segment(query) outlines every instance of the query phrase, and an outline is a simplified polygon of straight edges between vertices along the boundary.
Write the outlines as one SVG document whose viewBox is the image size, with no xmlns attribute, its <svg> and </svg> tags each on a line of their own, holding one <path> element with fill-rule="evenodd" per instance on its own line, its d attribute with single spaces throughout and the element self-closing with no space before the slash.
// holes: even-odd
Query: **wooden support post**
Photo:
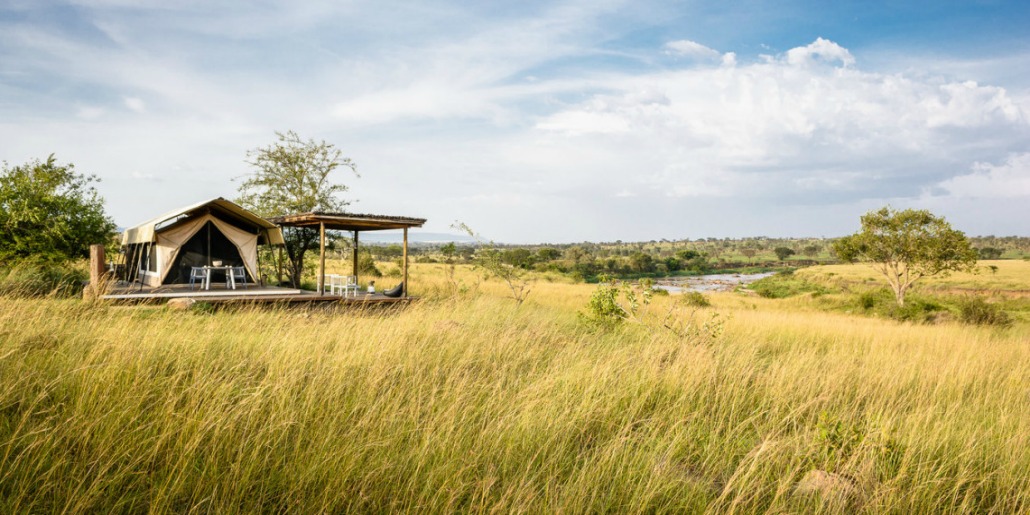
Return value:
<svg viewBox="0 0 1030 515">
<path fill-rule="evenodd" d="M 283 280 L 283 268 L 284 262 L 283 251 L 284 245 L 280 245 L 278 251 L 277 276 L 277 286 L 282 286 Z"/>
<path fill-rule="evenodd" d="M 408 297 L 408 229 L 406 226 L 403 230 L 403 257 L 402 280 L 402 297 Z"/>
<path fill-rule="evenodd" d="M 320 295 L 324 295 L 325 279 L 326 242 L 325 230 L 325 226 L 324 222 L 320 222 L 319 226 L 320 228 L 320 257 L 319 274 L 317 288 Z"/>
<path fill-rule="evenodd" d="M 352 260 L 352 274 L 355 278 L 355 282 L 357 283 L 359 268 L 358 263 L 358 259 L 359 255 L 358 248 L 359 242 L 358 231 L 355 230 L 353 239 Z"/>
<path fill-rule="evenodd" d="M 104 246 L 100 244 L 95 244 L 90 246 L 90 264 L 89 268 L 90 278 L 90 282 L 85 291 L 85 296 L 91 298 L 96 298 L 103 294 L 107 280 Z"/>
</svg>

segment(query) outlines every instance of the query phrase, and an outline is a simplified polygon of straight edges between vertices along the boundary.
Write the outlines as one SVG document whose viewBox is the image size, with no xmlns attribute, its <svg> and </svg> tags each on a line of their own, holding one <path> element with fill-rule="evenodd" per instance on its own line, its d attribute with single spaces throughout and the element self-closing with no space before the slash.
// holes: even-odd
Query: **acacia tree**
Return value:
<svg viewBox="0 0 1030 515">
<path fill-rule="evenodd" d="M 774 252 L 777 257 L 781 262 L 784 261 L 789 257 L 797 253 L 792 249 L 787 247 L 775 247 Z"/>
<path fill-rule="evenodd" d="M 340 168 L 349 169 L 357 176 L 356 165 L 331 143 L 310 139 L 304 142 L 293 130 L 285 133 L 276 132 L 277 139 L 275 143 L 248 151 L 246 162 L 255 168 L 253 173 L 245 177 L 239 188 L 238 203 L 265 218 L 305 212 L 342 212 L 349 203 L 338 196 L 348 190 L 347 186 L 335 181 L 333 172 Z M 310 228 L 284 227 L 283 232 L 288 263 L 287 272 L 292 287 L 300 287 L 305 253 L 318 245 L 318 231 Z"/>
<path fill-rule="evenodd" d="M 740 253 L 749 259 L 749 264 L 753 264 L 753 258 L 757 253 L 757 249 L 748 247 L 740 249 Z"/>
<path fill-rule="evenodd" d="M 88 256 L 90 244 L 105 243 L 114 235 L 115 224 L 105 213 L 102 199 L 91 184 L 99 180 L 94 176 L 76 173 L 72 164 L 59 165 L 52 154 L 44 161 L 36 160 L 10 169 L 5 162 L 0 177 L 0 259 L 26 259 L 54 263 Z"/>
<path fill-rule="evenodd" d="M 954 230 L 944 218 L 935 216 L 926 210 L 908 210 L 896 211 L 889 206 L 870 212 L 861 217 L 862 230 L 852 235 L 836 240 L 833 244 L 833 249 L 838 258 L 846 262 L 867 261 L 885 276 L 896 297 L 897 304 L 903 307 L 906 293 L 915 282 L 924 277 L 964 270 L 971 270 L 977 262 L 977 253 L 961 231 Z"/>
</svg>

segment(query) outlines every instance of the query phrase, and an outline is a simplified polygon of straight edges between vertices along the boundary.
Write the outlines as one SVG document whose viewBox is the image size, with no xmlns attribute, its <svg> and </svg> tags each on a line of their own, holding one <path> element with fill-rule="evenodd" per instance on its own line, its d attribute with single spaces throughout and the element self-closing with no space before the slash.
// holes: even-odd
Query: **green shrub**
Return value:
<svg viewBox="0 0 1030 515">
<path fill-rule="evenodd" d="M 858 308 L 863 311 L 894 320 L 924 323 L 934 321 L 940 313 L 946 309 L 943 303 L 936 299 L 918 296 L 909 295 L 904 306 L 898 306 L 893 293 L 886 288 L 865 291 L 857 294 L 854 301 Z"/>
<path fill-rule="evenodd" d="M 1012 320 L 1007 313 L 994 304 L 989 303 L 980 297 L 971 296 L 964 299 L 959 303 L 959 320 L 966 324 L 981 325 L 991 325 L 1004 326 L 1010 324 Z"/>
<path fill-rule="evenodd" d="M 882 290 L 877 291 L 866 291 L 859 294 L 857 298 L 857 302 L 860 307 L 865 310 L 869 310 L 873 308 L 877 305 Z"/>
<path fill-rule="evenodd" d="M 810 283 L 802 279 L 795 277 L 792 270 L 787 270 L 766 278 L 756 281 L 750 285 L 750 289 L 756 292 L 759 296 L 776 299 L 789 297 L 805 293 L 819 294 L 830 293 L 825 287 Z"/>
<path fill-rule="evenodd" d="M 835 468 L 835 465 L 845 462 L 851 457 L 856 448 L 860 446 L 865 437 L 865 432 L 860 425 L 851 421 L 833 416 L 825 411 L 821 411 L 817 424 L 816 440 L 827 465 L 834 465 L 827 468 Z"/>
<path fill-rule="evenodd" d="M 687 291 L 682 294 L 682 302 L 688 306 L 699 307 L 707 307 L 711 306 L 710 300 L 703 293 L 696 291 Z"/>
<path fill-rule="evenodd" d="M 627 314 L 619 304 L 620 285 L 613 281 L 609 280 L 601 283 L 591 296 L 587 306 L 587 312 L 580 316 L 585 320 L 598 326 L 611 327 L 620 324 L 626 318 Z"/>
<path fill-rule="evenodd" d="M 935 321 L 937 313 L 944 310 L 944 306 L 936 300 L 927 298 L 912 298 L 911 295 L 903 306 L 898 306 L 895 302 L 885 303 L 884 309 L 884 313 L 887 317 L 902 321 L 919 322 L 923 323 Z"/>
<path fill-rule="evenodd" d="M 21 261 L 8 268 L 0 268 L 0 295 L 22 297 L 54 296 L 61 297 L 73 297 L 81 294 L 83 282 L 88 277 L 81 267 L 68 263 L 35 263 L 28 261 Z"/>
</svg>

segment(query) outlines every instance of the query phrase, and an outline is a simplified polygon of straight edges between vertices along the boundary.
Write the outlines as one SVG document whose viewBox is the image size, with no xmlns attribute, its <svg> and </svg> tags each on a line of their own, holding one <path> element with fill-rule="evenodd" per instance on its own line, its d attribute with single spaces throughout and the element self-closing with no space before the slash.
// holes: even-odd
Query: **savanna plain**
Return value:
<svg viewBox="0 0 1030 515">
<path fill-rule="evenodd" d="M 392 309 L 225 307 L 174 311 L 159 305 L 118 305 L 55 297 L 0 296 L 0 513 L 61 512 L 247 513 L 260 512 L 625 512 L 1030 513 L 1030 261 L 993 261 L 994 270 L 927 281 L 913 295 L 961 296 L 973 289 L 1010 314 L 1007 325 L 967 324 L 944 308 L 931 318 L 898 321 L 869 309 L 881 284 L 865 265 L 816 266 L 796 271 L 790 279 L 817 287 L 785 298 L 767 298 L 744 291 L 713 293 L 689 306 L 681 295 L 655 295 L 639 318 L 608 325 L 591 322 L 587 306 L 599 286 L 536 273 L 524 303 L 513 302 L 505 285 L 463 265 L 415 264 L 410 284 L 419 301 Z"/>
</svg>

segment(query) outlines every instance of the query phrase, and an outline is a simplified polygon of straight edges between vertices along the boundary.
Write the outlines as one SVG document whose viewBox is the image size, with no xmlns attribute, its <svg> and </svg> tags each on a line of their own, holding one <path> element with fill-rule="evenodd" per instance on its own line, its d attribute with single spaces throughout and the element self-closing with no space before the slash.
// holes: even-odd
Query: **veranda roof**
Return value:
<svg viewBox="0 0 1030 515">
<path fill-rule="evenodd" d="M 422 227 L 426 219 L 397 216 L 320 212 L 307 212 L 309 213 L 291 214 L 269 219 L 280 226 L 319 228 L 320 258 L 318 276 L 318 292 L 324 292 L 326 275 L 326 230 L 334 230 L 353 231 L 354 241 L 352 261 L 352 274 L 356 280 L 359 270 L 358 261 L 358 233 L 364 231 L 403 229 L 402 293 L 406 298 L 408 294 L 408 229 L 414 227 Z"/>
<path fill-rule="evenodd" d="M 281 230 L 277 225 L 224 198 L 219 197 L 174 210 L 125 230 L 122 234 L 122 245 L 156 242 L 156 234 L 159 230 L 172 224 L 184 218 L 211 213 L 237 226 L 252 229 L 258 236 L 261 244 L 282 245 L 284 242 Z"/>
<path fill-rule="evenodd" d="M 320 212 L 307 212 L 309 213 L 292 214 L 272 218 L 268 220 L 281 226 L 312 227 L 316 228 L 324 223 L 326 229 L 333 230 L 356 231 L 368 231 L 411 228 L 424 226 L 426 219 L 408 217 L 361 214 Z"/>
</svg>

